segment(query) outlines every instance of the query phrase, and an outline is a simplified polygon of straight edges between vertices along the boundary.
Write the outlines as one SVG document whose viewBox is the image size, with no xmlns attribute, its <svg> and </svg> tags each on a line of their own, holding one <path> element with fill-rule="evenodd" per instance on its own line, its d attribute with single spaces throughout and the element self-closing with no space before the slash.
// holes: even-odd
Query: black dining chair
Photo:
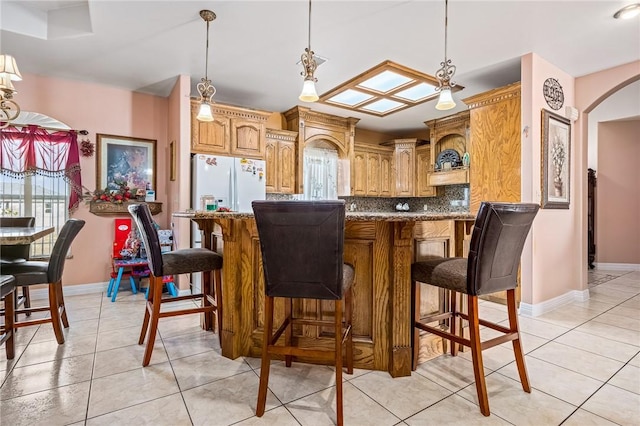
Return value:
<svg viewBox="0 0 640 426">
<path fill-rule="evenodd" d="M 28 261 L 12 264 L 2 268 L 2 273 L 13 275 L 16 281 L 16 286 L 28 286 L 40 284 L 48 284 L 49 306 L 23 308 L 15 310 L 16 314 L 46 311 L 50 313 L 50 317 L 38 319 L 29 319 L 15 322 L 14 326 L 17 328 L 46 323 L 52 323 L 57 342 L 62 345 L 65 341 L 61 326 L 61 322 L 65 329 L 69 327 L 62 289 L 62 277 L 66 258 L 70 247 L 74 239 L 85 224 L 85 220 L 69 219 L 62 228 L 53 247 L 49 261 Z"/>
<path fill-rule="evenodd" d="M 258 399 L 256 413 L 259 418 L 265 411 L 271 356 L 284 356 L 286 366 L 290 368 L 293 357 L 301 357 L 318 362 L 331 362 L 335 365 L 336 385 L 337 425 L 343 425 L 343 395 L 342 384 L 343 348 L 346 349 L 347 374 L 353 373 L 352 292 L 355 276 L 354 267 L 343 263 L 345 220 L 345 204 L 343 200 L 329 201 L 252 201 L 260 243 L 265 283 L 263 342 Z M 294 345 L 294 327 L 302 326 L 333 327 L 334 341 L 332 348 L 323 348 L 321 344 L 306 348 Z M 334 319 L 297 318 L 293 308 L 293 299 L 310 299 L 335 301 Z M 285 298 L 285 317 L 281 325 L 274 327 L 274 298 Z M 284 340 L 279 344 L 279 339 L 284 333 Z"/>
<path fill-rule="evenodd" d="M 30 244 L 23 244 L 21 245 L 0 245 L 0 267 L 3 268 L 11 264 L 24 262 L 30 259 Z M 0 227 L 27 227 L 31 228 L 35 226 L 35 217 L 0 217 Z M 31 306 L 29 288 L 28 286 L 22 286 L 20 295 L 18 291 L 13 292 L 16 308 L 24 305 L 26 309 Z M 30 316 L 30 311 L 25 315 Z"/>
<path fill-rule="evenodd" d="M 147 366 L 150 362 L 156 337 L 159 318 L 198 313 L 204 313 L 206 323 L 211 323 L 216 310 L 218 315 L 218 330 L 220 342 L 222 346 L 222 281 L 221 270 L 223 263 L 222 256 L 211 250 L 203 248 L 191 248 L 162 252 L 158 232 L 153 222 L 151 213 L 147 204 L 134 204 L 127 207 L 134 220 L 143 240 L 150 271 L 148 297 L 142 327 L 138 344 L 143 345 L 148 329 L 149 333 L 142 365 Z M 163 276 L 195 273 L 203 271 L 203 293 L 174 297 L 162 298 Z M 201 306 L 170 311 L 160 312 L 162 304 L 195 299 L 201 299 Z M 207 287 L 211 283 L 210 276 L 213 271 L 214 283 L 215 291 Z"/>
<path fill-rule="evenodd" d="M 482 351 L 511 340 L 522 387 L 526 393 L 531 392 L 520 338 L 515 293 L 521 256 L 526 239 L 539 208 L 538 204 L 500 203 L 482 202 L 477 214 L 471 239 L 468 258 L 436 258 L 413 263 L 411 268 L 414 329 L 413 349 L 415 369 L 419 347 L 419 332 L 423 330 L 449 340 L 451 344 L 451 355 L 456 357 L 458 345 L 470 347 L 480 411 L 486 416 L 490 415 L 483 364 Z M 448 290 L 452 293 L 448 312 L 421 317 L 419 310 L 419 283 L 424 283 Z M 498 324 L 479 318 L 478 305 L 478 296 L 507 290 L 508 325 Z M 503 334 L 483 342 L 480 337 L 480 324 Z M 458 318 L 467 319 L 469 326 L 469 338 L 457 334 Z M 456 305 L 457 293 L 467 294 L 468 313 L 461 312 Z M 449 332 L 432 324 L 449 320 Z"/>
</svg>

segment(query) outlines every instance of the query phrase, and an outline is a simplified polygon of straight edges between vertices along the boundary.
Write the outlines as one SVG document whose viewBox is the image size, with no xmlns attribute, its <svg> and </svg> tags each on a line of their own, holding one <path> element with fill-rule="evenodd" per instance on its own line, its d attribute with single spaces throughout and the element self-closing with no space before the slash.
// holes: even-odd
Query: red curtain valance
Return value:
<svg viewBox="0 0 640 426">
<path fill-rule="evenodd" d="M 77 137 L 77 132 L 73 130 L 50 131 L 35 125 L 29 125 L 22 128 L 11 126 L 0 130 L 0 172 L 5 175 L 22 178 L 28 175 L 36 174 L 55 177 L 63 177 L 71 186 L 69 205 L 69 212 L 77 208 L 82 197 L 82 188 Z"/>
</svg>

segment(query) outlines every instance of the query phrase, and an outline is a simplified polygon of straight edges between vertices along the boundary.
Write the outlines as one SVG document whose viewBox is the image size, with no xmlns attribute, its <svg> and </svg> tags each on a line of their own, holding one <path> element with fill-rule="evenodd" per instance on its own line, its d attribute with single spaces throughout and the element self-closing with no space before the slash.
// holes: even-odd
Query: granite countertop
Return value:
<svg viewBox="0 0 640 426">
<path fill-rule="evenodd" d="M 346 212 L 346 221 L 383 221 L 400 222 L 423 221 L 450 220 L 474 220 L 475 216 L 468 212 L 430 212 Z M 181 212 L 174 212 L 172 216 L 193 219 L 252 219 L 254 216 L 252 212 L 214 212 L 192 211 L 183 211 Z"/>
</svg>

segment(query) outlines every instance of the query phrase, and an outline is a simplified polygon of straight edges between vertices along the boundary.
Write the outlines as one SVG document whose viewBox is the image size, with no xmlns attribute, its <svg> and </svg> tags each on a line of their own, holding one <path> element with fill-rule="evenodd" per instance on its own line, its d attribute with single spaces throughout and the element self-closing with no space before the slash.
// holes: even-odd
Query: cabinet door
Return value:
<svg viewBox="0 0 640 426">
<path fill-rule="evenodd" d="M 352 188 L 352 192 L 354 196 L 359 195 L 366 195 L 366 182 L 367 178 L 366 161 L 366 153 L 361 151 L 355 151 L 354 155 L 353 172 L 353 178 L 352 180 L 353 184 Z"/>
<path fill-rule="evenodd" d="M 252 120 L 236 119 L 234 117 L 231 121 L 231 155 L 246 156 L 254 158 L 264 158 L 264 137 L 265 130 L 263 124 Z"/>
<path fill-rule="evenodd" d="M 390 154 L 380 154 L 380 191 L 379 195 L 383 197 L 393 197 L 393 186 L 394 182 L 393 177 L 393 171 L 392 162 L 393 156 Z"/>
<path fill-rule="evenodd" d="M 380 191 L 380 155 L 376 153 L 367 153 L 366 158 L 366 165 L 367 163 L 366 172 L 367 176 L 366 195 L 373 196 L 378 196 Z"/>
<path fill-rule="evenodd" d="M 193 114 L 192 119 L 192 152 L 210 154 L 215 154 L 228 155 L 230 151 L 229 148 L 229 118 L 222 116 L 216 116 L 213 122 L 202 122 L 197 120 Z"/>
<path fill-rule="evenodd" d="M 396 163 L 396 197 L 409 196 L 409 197 L 414 196 L 414 184 L 415 164 L 414 160 L 415 150 L 414 148 L 398 148 L 397 146 L 395 155 Z"/>
<path fill-rule="evenodd" d="M 291 142 L 286 142 L 280 141 L 278 144 L 277 154 L 278 184 L 278 192 L 288 194 L 293 194 L 295 190 L 295 181 L 296 173 L 295 166 L 296 162 L 295 147 L 295 143 Z"/>
<path fill-rule="evenodd" d="M 278 185 L 277 178 L 278 174 L 277 145 L 277 141 L 271 140 L 267 140 L 265 147 L 265 165 L 266 171 L 265 170 L 266 193 L 274 193 L 278 192 Z"/>
<path fill-rule="evenodd" d="M 431 163 L 431 152 L 429 147 L 417 151 L 416 173 L 417 181 L 417 186 L 416 195 L 422 197 L 431 197 L 436 196 L 436 188 L 432 186 L 429 186 L 428 175 Z"/>
</svg>

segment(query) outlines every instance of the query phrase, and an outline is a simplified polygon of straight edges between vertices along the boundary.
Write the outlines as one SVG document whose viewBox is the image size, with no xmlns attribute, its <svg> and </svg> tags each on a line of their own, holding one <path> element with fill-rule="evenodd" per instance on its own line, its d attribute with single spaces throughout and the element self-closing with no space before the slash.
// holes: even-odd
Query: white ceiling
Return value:
<svg viewBox="0 0 640 426">
<path fill-rule="evenodd" d="M 199 15 L 201 9 L 212 9 L 218 16 L 210 25 L 209 77 L 217 88 L 216 101 L 271 111 L 284 111 L 301 102 L 296 99 L 302 86 L 301 66 L 296 65 L 307 43 L 308 4 L 306 0 L 274 1 L 130 1 L 99 0 L 61 1 L 27 1 L 1 0 L 0 5 L 0 52 L 14 55 L 22 72 L 95 82 L 166 97 L 179 74 L 190 75 L 195 97 L 195 85 L 204 74 L 206 25 Z M 577 77 L 640 59 L 640 18 L 622 21 L 612 17 L 616 10 L 634 1 L 509 1 L 449 0 L 449 56 L 458 69 L 454 80 L 466 88 L 453 96 L 458 100 L 520 79 L 520 56 L 533 52 L 573 76 Z M 313 0 L 311 45 L 316 54 L 329 59 L 316 72 L 318 94 L 323 93 L 385 60 L 391 60 L 433 76 L 444 56 L 444 0 L 345 1 Z M 333 114 L 360 118 L 359 127 L 383 131 L 401 132 L 424 128 L 423 121 L 465 109 L 462 101 L 454 111 L 438 112 L 433 101 L 381 118 L 318 104 L 305 104 L 314 109 Z M 29 84 L 27 80 L 15 84 L 19 93 L 21 84 Z"/>
</svg>

